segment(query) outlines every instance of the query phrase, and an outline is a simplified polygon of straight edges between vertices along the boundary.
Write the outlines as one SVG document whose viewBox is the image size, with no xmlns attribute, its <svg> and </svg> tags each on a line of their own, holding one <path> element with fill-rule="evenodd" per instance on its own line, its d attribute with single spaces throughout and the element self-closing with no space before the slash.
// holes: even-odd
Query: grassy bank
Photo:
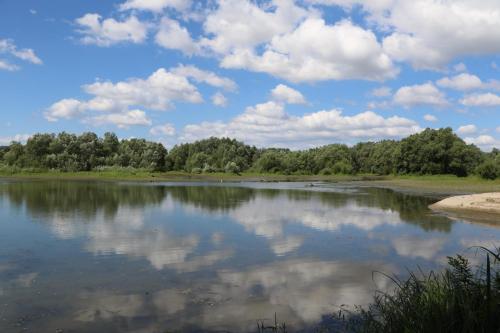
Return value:
<svg viewBox="0 0 500 333">
<path fill-rule="evenodd" d="M 381 179 L 377 179 L 370 181 L 368 185 L 372 185 L 378 187 L 384 187 L 402 191 L 435 194 L 447 195 L 492 192 L 500 192 L 500 179 L 492 180 L 486 180 L 477 176 L 459 177 L 451 175 L 426 175 L 418 176 L 414 175 L 408 176 L 401 176 L 388 176 Z"/>
<path fill-rule="evenodd" d="M 267 174 L 246 172 L 240 174 L 218 173 L 202 173 L 200 174 L 174 171 L 168 172 L 153 172 L 145 170 L 136 170 L 118 169 L 114 170 L 79 172 L 37 171 L 29 170 L 22 170 L 14 172 L 10 171 L 0 170 L 0 177 L 6 178 L 35 179 L 69 179 L 104 180 L 143 181 L 189 181 L 224 182 L 231 182 L 248 181 L 252 182 L 267 181 L 271 182 L 276 181 L 346 181 L 356 181 L 376 179 L 385 179 L 381 176 L 364 176 L 342 175 L 295 175 Z"/>
<path fill-rule="evenodd" d="M 492 192 L 500 192 L 500 179 L 494 180 L 485 180 L 476 176 L 458 177 L 450 175 L 416 176 L 387 176 L 365 175 L 289 175 L 253 173 L 247 172 L 239 174 L 215 173 L 197 174 L 182 172 L 153 172 L 145 170 L 115 169 L 100 171 L 78 172 L 68 172 L 25 170 L 18 170 L 14 172 L 12 170 L 0 169 L 0 177 L 14 179 L 55 179 L 78 180 L 127 181 L 162 182 L 271 182 L 282 181 L 280 182 L 298 181 L 313 182 L 317 181 L 330 182 L 355 182 L 361 186 L 369 186 L 389 188 L 401 191 L 414 192 L 438 195 Z"/>
</svg>

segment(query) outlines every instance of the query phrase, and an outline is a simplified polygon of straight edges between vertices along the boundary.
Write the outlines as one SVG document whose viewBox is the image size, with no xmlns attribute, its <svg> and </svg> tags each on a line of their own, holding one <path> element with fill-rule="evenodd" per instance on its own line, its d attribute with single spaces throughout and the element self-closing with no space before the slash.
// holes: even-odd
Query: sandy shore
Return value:
<svg viewBox="0 0 500 333">
<path fill-rule="evenodd" d="M 433 210 L 445 211 L 449 210 L 456 211 L 463 211 L 487 213 L 500 214 L 500 192 L 495 192 L 491 193 L 486 193 L 467 195 L 455 196 L 447 198 L 429 206 Z"/>
</svg>

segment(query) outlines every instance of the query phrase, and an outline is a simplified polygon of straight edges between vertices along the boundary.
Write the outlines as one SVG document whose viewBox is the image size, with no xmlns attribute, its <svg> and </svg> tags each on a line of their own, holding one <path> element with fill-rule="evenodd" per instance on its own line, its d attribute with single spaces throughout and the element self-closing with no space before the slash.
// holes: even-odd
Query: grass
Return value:
<svg viewBox="0 0 500 333">
<path fill-rule="evenodd" d="M 354 332 L 384 332 L 388 333 L 413 332 L 500 332 L 500 276 L 498 269 L 499 252 L 495 253 L 487 250 L 486 264 L 473 270 L 467 259 L 459 255 L 455 257 L 449 257 L 448 266 L 443 272 L 439 273 L 432 272 L 426 275 L 422 273 L 410 273 L 410 277 L 405 282 L 390 276 L 396 286 L 395 292 L 376 294 L 373 302 L 366 310 L 358 309 L 347 322 L 346 330 Z M 490 262 L 490 255 L 494 260 Z"/>
<path fill-rule="evenodd" d="M 452 175 L 399 175 L 397 176 L 388 176 L 383 179 L 371 181 L 370 184 L 378 187 L 385 187 L 402 190 L 410 191 L 427 192 L 431 194 L 460 194 L 473 193 L 496 192 L 500 191 L 500 179 L 492 180 L 483 179 L 477 176 L 459 177 Z"/>
<path fill-rule="evenodd" d="M 265 174 L 250 172 L 246 172 L 239 174 L 217 173 L 208 173 L 198 174 L 178 171 L 160 172 L 154 172 L 146 170 L 121 168 L 98 171 L 67 172 L 25 169 L 20 169 L 16 170 L 4 168 L 0 168 L 0 177 L 11 178 L 69 179 L 122 180 L 145 181 L 212 181 L 216 182 L 223 181 L 347 181 L 369 179 L 363 176 L 343 175 L 293 175 L 271 174 Z"/>
</svg>

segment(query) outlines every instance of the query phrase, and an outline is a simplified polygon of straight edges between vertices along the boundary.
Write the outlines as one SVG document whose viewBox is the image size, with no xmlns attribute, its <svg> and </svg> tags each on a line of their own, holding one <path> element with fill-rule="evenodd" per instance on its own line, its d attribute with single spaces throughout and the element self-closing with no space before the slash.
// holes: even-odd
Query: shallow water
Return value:
<svg viewBox="0 0 500 333">
<path fill-rule="evenodd" d="M 432 198 L 396 193 L 390 190 L 326 184 L 308 187 L 306 183 L 171 184 L 147 184 L 52 181 L 0 181 L 0 332 L 150 332 L 210 330 L 215 331 L 253 331 L 258 320 L 274 318 L 274 313 L 294 331 L 315 327 L 344 304 L 369 304 L 375 290 L 390 288 L 390 281 L 373 271 L 404 276 L 407 269 L 440 269 L 447 257 L 461 251 L 475 260 L 471 245 L 492 246 L 500 241 L 500 227 L 449 219 L 431 212 L 427 207 Z"/>
</svg>

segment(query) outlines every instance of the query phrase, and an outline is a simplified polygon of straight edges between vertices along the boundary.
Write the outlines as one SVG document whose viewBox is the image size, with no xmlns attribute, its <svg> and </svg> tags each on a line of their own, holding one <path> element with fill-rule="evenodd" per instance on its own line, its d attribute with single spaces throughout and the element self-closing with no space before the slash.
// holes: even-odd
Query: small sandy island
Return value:
<svg viewBox="0 0 500 333">
<path fill-rule="evenodd" d="M 491 193 L 487 193 L 467 195 L 455 196 L 447 198 L 429 206 L 430 209 L 441 211 L 464 211 L 493 214 L 500 214 L 500 192 L 495 192 Z"/>
</svg>

